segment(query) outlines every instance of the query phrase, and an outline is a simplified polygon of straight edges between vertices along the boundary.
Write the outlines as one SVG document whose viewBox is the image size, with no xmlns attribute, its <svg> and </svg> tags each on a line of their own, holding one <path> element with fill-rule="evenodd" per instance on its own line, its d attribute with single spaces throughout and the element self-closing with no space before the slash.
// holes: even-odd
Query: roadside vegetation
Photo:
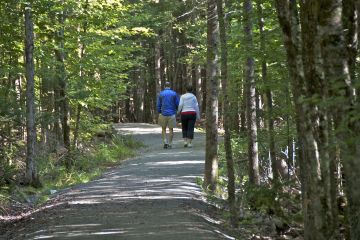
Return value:
<svg viewBox="0 0 360 240">
<path fill-rule="evenodd" d="M 53 152 L 42 150 L 37 157 L 38 170 L 42 185 L 39 189 L 31 186 L 25 186 L 23 183 L 23 174 L 25 165 L 22 158 L 13 158 L 14 163 L 6 170 L 6 174 L 0 176 L 0 215 L 12 215 L 21 213 L 47 201 L 54 194 L 63 189 L 79 184 L 88 182 L 101 176 L 103 172 L 112 167 L 119 165 L 123 161 L 136 155 L 136 151 L 144 145 L 137 141 L 130 136 L 122 136 L 108 131 L 109 125 L 102 125 L 94 132 L 86 137 L 88 142 L 84 142 L 79 148 L 71 152 L 71 155 L 66 157 L 71 157 L 74 164 L 70 169 L 66 169 L 63 163 L 66 153 L 64 149 L 60 148 Z M 18 151 L 23 150 L 20 145 Z"/>
</svg>

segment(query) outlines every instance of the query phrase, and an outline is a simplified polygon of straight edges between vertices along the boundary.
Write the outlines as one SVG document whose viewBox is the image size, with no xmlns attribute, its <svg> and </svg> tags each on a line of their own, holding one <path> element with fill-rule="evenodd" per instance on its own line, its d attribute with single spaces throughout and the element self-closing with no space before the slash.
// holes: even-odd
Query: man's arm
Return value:
<svg viewBox="0 0 360 240">
<path fill-rule="evenodd" d="M 179 97 L 176 93 L 175 98 L 175 105 L 177 109 L 179 106 L 179 101 L 180 103 Z"/>
<path fill-rule="evenodd" d="M 177 109 L 178 109 L 177 112 L 180 113 L 182 109 L 183 105 L 183 98 L 180 98 L 180 102 L 178 99 L 177 102 L 178 100 Z"/>
<path fill-rule="evenodd" d="M 162 101 L 161 100 L 160 93 L 157 99 L 157 112 L 160 113 L 161 113 Z"/>
</svg>

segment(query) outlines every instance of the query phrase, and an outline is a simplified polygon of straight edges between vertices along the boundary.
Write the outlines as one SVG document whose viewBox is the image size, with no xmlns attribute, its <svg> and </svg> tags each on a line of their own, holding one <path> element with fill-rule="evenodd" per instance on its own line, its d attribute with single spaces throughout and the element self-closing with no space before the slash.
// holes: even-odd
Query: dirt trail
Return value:
<svg viewBox="0 0 360 240">
<path fill-rule="evenodd" d="M 157 125 L 143 124 L 120 124 L 115 127 L 120 133 L 132 135 L 143 142 L 148 146 L 139 157 L 127 161 L 120 166 L 105 173 L 102 178 L 64 191 L 57 196 L 62 199 L 61 204 L 34 214 L 28 219 L 17 224 L 16 229 L 10 231 L 0 239 L 141 239 L 193 240 L 206 239 L 235 239 L 224 234 L 217 226 L 217 222 L 206 215 L 207 204 L 202 200 L 203 196 L 200 189 L 195 182 L 197 177 L 202 177 L 204 165 L 204 135 L 196 132 L 194 148 L 189 149 L 183 148 L 180 130 L 176 131 L 173 149 L 162 149 L 160 133 L 160 129 Z"/>
</svg>

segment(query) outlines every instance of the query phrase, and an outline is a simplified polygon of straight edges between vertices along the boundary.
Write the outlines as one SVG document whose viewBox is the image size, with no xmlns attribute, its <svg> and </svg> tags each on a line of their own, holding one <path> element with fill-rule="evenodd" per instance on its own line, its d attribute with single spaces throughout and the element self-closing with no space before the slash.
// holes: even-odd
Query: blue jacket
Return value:
<svg viewBox="0 0 360 240">
<path fill-rule="evenodd" d="M 163 115 L 164 116 L 171 116 L 176 114 L 179 103 L 179 98 L 176 93 L 176 92 L 168 88 L 164 89 L 166 90 L 161 91 L 158 97 L 157 102 L 157 112 Z"/>
</svg>

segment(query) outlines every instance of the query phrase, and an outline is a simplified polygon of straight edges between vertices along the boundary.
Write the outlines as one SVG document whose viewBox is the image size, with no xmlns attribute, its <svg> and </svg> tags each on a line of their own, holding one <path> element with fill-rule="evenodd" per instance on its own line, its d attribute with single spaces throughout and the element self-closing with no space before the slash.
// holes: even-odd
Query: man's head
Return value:
<svg viewBox="0 0 360 240">
<path fill-rule="evenodd" d="M 166 88 L 170 88 L 171 86 L 170 82 L 165 82 L 164 88 L 165 87 Z"/>
</svg>

